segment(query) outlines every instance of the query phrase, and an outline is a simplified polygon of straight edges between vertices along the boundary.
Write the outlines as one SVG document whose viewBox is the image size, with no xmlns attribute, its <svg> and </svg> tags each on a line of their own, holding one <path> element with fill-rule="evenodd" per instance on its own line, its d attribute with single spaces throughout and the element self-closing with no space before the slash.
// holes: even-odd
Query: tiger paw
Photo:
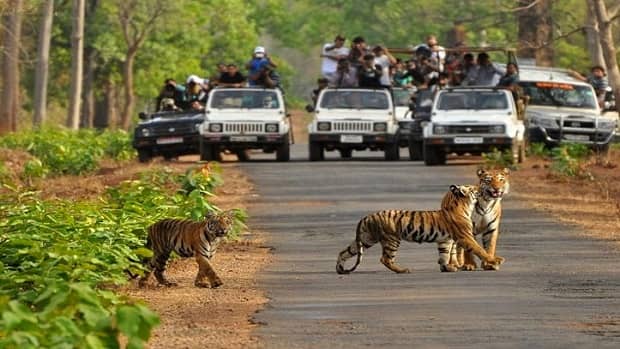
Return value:
<svg viewBox="0 0 620 349">
<path fill-rule="evenodd" d="M 473 271 L 477 269 L 477 265 L 475 264 L 463 264 L 463 267 L 462 265 L 461 270 L 466 271 Z"/>
<path fill-rule="evenodd" d="M 166 281 L 159 284 L 166 287 L 174 287 L 178 285 L 176 282 Z"/>
<path fill-rule="evenodd" d="M 217 279 L 212 282 L 211 283 L 211 288 L 216 288 L 222 285 L 223 285 L 222 279 L 221 281 L 219 278 Z"/>
<path fill-rule="evenodd" d="M 207 282 L 201 281 L 195 281 L 194 283 L 195 287 L 204 288 L 209 288 L 210 286 L 211 285 Z"/>
<path fill-rule="evenodd" d="M 484 270 L 491 271 L 495 271 L 499 270 L 499 264 L 491 264 L 483 263 L 482 267 Z"/>
<path fill-rule="evenodd" d="M 440 271 L 443 272 L 454 272 L 458 271 L 458 267 L 454 265 L 449 264 L 447 265 L 440 265 Z"/>
</svg>

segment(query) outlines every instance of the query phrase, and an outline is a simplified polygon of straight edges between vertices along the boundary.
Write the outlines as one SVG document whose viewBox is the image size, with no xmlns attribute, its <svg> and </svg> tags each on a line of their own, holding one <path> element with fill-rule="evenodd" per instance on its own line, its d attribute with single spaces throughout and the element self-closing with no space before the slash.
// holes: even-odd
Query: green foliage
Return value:
<svg viewBox="0 0 620 349">
<path fill-rule="evenodd" d="M 212 165 L 207 170 L 193 169 L 182 175 L 177 175 L 168 170 L 145 173 L 139 180 L 126 181 L 108 191 L 108 195 L 97 202 L 63 201 L 43 201 L 33 193 L 17 193 L 0 198 L 0 312 L 0 348 L 70 347 L 119 348 L 118 340 L 120 333 L 128 339 L 128 348 L 141 348 L 148 339 L 153 328 L 159 323 L 158 316 L 144 306 L 109 291 L 111 285 L 121 285 L 127 281 L 126 272 L 137 273 L 143 268 L 139 261 L 153 254 L 144 247 L 146 227 L 165 217 L 203 218 L 206 212 L 219 209 L 208 202 L 214 188 L 219 183 L 218 168 Z M 246 217 L 244 211 L 235 211 L 237 229 L 241 228 Z M 238 230 L 230 236 L 236 237 Z"/>
<path fill-rule="evenodd" d="M 71 174 L 76 175 L 92 171 L 98 168 L 99 163 L 105 156 L 117 160 L 128 160 L 135 157 L 135 151 L 131 146 L 131 137 L 127 132 L 107 130 L 103 132 L 83 129 L 77 132 L 59 128 L 51 128 L 47 129 L 27 131 L 8 135 L 0 139 L 0 146 L 9 148 L 26 150 L 36 158 L 27 163 L 24 169 L 24 177 L 29 178 L 44 177 L 48 174 L 58 175 L 63 174 Z"/>
<path fill-rule="evenodd" d="M 505 168 L 516 169 L 516 165 L 514 163 L 513 155 L 510 149 L 507 149 L 502 152 L 495 148 L 493 148 L 491 152 L 483 153 L 482 156 L 484 160 L 485 166 L 488 168 Z"/>
<path fill-rule="evenodd" d="M 551 154 L 552 162 L 551 167 L 552 171 L 558 174 L 570 177 L 576 177 L 591 178 L 592 176 L 585 168 L 583 160 L 591 153 L 589 149 L 585 144 L 569 143 L 552 149 Z"/>
<path fill-rule="evenodd" d="M 527 150 L 528 156 L 545 157 L 549 156 L 550 152 L 544 143 L 531 143 L 528 148 Z"/>
</svg>

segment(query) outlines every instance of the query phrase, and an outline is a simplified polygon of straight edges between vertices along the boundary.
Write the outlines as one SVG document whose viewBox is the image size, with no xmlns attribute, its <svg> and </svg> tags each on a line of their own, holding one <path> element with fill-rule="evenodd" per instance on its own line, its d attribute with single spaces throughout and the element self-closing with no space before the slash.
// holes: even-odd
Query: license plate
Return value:
<svg viewBox="0 0 620 349">
<path fill-rule="evenodd" d="M 230 139 L 230 141 L 235 142 L 256 142 L 257 140 L 257 136 L 231 136 Z"/>
<path fill-rule="evenodd" d="M 587 135 L 581 135 L 565 134 L 564 137 L 564 139 L 574 141 L 589 141 L 590 139 L 591 138 Z"/>
<path fill-rule="evenodd" d="M 481 137 L 458 137 L 454 138 L 454 143 L 457 144 L 482 144 L 483 142 L 483 138 Z"/>
<path fill-rule="evenodd" d="M 181 137 L 167 137 L 163 138 L 158 138 L 156 141 L 157 144 L 170 144 L 183 143 L 183 138 Z"/>
<path fill-rule="evenodd" d="M 363 136 L 361 135 L 341 135 L 340 139 L 341 143 L 362 143 L 363 141 Z"/>
</svg>

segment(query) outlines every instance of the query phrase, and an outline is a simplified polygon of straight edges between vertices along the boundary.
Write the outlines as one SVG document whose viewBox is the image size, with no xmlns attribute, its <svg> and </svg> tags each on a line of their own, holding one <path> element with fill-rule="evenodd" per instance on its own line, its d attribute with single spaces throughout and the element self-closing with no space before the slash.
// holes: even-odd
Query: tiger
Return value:
<svg viewBox="0 0 620 349">
<path fill-rule="evenodd" d="M 213 257 L 219 244 L 231 230 L 233 226 L 233 215 L 232 210 L 218 213 L 208 213 L 203 221 L 194 221 L 186 219 L 164 219 L 155 223 L 148 228 L 146 247 L 153 251 L 153 255 L 146 264 L 146 271 L 144 275 L 139 281 L 139 286 L 144 287 L 153 271 L 159 284 L 166 286 L 176 286 L 177 284 L 168 280 L 164 275 L 167 261 L 172 251 L 184 258 L 191 257 L 195 258 L 199 268 L 194 284 L 197 287 L 209 287 L 216 288 L 222 285 L 222 281 L 208 261 Z M 208 278 L 208 283 L 204 281 Z"/>
<path fill-rule="evenodd" d="M 487 253 L 491 256 L 495 255 L 502 209 L 501 202 L 503 195 L 509 192 L 510 185 L 509 180 L 510 170 L 506 168 L 499 170 L 490 170 L 478 169 L 476 174 L 478 175 L 481 193 L 472 215 L 472 219 L 474 226 L 474 235 L 482 235 L 482 244 Z M 457 249 L 457 264 L 461 266 L 462 270 L 475 270 L 477 266 L 474 256 L 470 253 L 464 253 L 463 249 L 459 246 Z M 484 260 L 481 267 L 485 270 L 498 270 L 500 265 L 494 264 L 489 264 Z"/>
<path fill-rule="evenodd" d="M 395 263 L 395 256 L 402 240 L 413 242 L 436 242 L 438 245 L 440 272 L 453 272 L 458 271 L 455 241 L 474 253 L 490 264 L 499 264 L 503 263 L 503 258 L 497 256 L 493 257 L 486 253 L 484 249 L 478 245 L 472 234 L 473 224 L 471 220 L 471 216 L 479 194 L 479 186 L 461 186 L 451 185 L 449 190 L 442 199 L 441 210 L 431 211 L 385 210 L 370 214 L 362 218 L 357 224 L 355 240 L 345 249 L 340 252 L 337 259 L 336 270 L 338 274 L 347 274 L 355 270 L 361 261 L 364 250 L 379 242 L 382 247 L 382 256 L 379 261 L 389 269 L 397 273 L 409 273 L 410 269 L 401 267 Z M 352 268 L 348 269 L 344 267 L 345 261 L 354 256 L 358 256 Z"/>
</svg>

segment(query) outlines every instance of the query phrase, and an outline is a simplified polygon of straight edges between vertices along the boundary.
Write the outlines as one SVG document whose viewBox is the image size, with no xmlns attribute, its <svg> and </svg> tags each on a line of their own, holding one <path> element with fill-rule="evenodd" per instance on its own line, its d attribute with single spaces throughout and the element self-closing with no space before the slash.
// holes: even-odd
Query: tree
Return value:
<svg viewBox="0 0 620 349">
<path fill-rule="evenodd" d="M 551 12 L 551 0 L 519 0 L 518 3 L 523 8 L 518 11 L 518 45 L 519 57 L 535 58 L 537 65 L 546 66 L 553 66 L 553 26 Z"/>
<path fill-rule="evenodd" d="M 135 104 L 134 87 L 134 67 L 136 56 L 138 51 L 155 27 L 158 21 L 166 12 L 165 0 L 146 1 L 144 0 L 122 0 L 118 2 L 118 17 L 122 33 L 126 46 L 126 50 L 122 70 L 124 85 L 124 102 L 121 114 L 121 126 L 124 130 L 129 128 Z"/>
<path fill-rule="evenodd" d="M 615 20 L 620 19 L 620 3 L 616 3 L 608 10 L 604 1 L 605 0 L 587 0 L 592 7 L 596 16 L 599 33 L 600 43 L 607 68 L 608 79 L 615 93 L 616 100 L 620 102 L 620 70 L 618 66 L 618 60 L 616 54 L 616 50 L 613 39 L 612 27 Z M 616 108 L 620 113 L 620 103 L 617 103 Z"/>
<path fill-rule="evenodd" d="M 82 94 L 83 55 L 85 3 L 85 0 L 74 0 L 73 5 L 72 45 L 71 72 L 71 79 L 70 100 L 68 110 L 67 126 L 76 130 L 79 128 L 80 114 L 80 106 Z"/>
<path fill-rule="evenodd" d="M 3 18 L 2 23 L 2 41 L 4 44 L 4 49 L 2 52 L 2 80 L 3 86 L 0 105 L 0 134 L 16 131 L 17 127 L 17 116 L 21 108 L 19 94 L 20 87 L 19 82 L 19 56 L 22 22 L 22 15 L 23 5 L 22 0 L 10 0 L 8 12 Z"/>
<path fill-rule="evenodd" d="M 54 4 L 54 0 L 47 0 L 42 3 L 41 7 L 42 13 L 41 18 L 37 52 L 37 60 L 35 78 L 34 116 L 33 122 L 34 126 L 39 126 L 46 120 L 47 98 L 47 90 L 49 67 L 49 57 L 51 34 L 53 18 Z"/>
</svg>

